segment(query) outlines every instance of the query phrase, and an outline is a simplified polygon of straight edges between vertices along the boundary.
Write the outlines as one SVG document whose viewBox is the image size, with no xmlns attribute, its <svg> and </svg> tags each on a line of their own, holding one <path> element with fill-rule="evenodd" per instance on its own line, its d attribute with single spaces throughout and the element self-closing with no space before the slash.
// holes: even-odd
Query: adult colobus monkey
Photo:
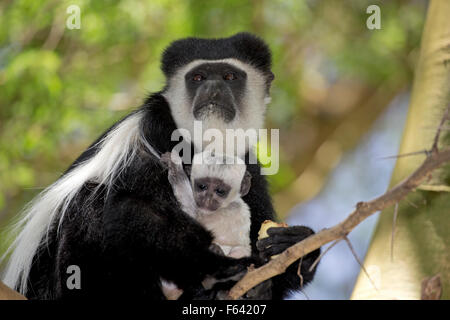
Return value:
<svg viewBox="0 0 450 320">
<path fill-rule="evenodd" d="M 29 298 L 44 299 L 103 296 L 143 297 L 153 299 L 164 299 L 161 289 L 161 278 L 171 281 L 186 292 L 195 287 L 208 275 L 225 278 L 245 270 L 249 264 L 257 262 L 256 256 L 270 257 L 313 233 L 311 229 L 302 226 L 269 229 L 270 237 L 257 244 L 257 233 L 262 222 L 267 219 L 274 220 L 274 212 L 267 189 L 267 184 L 258 164 L 248 164 L 247 169 L 252 176 L 251 189 L 244 198 L 251 211 L 251 227 L 250 234 L 253 256 L 236 259 L 218 254 L 210 250 L 213 235 L 180 209 L 167 178 L 167 172 L 159 160 L 160 155 L 173 149 L 180 142 L 171 140 L 172 131 L 182 127 L 192 133 L 194 120 L 200 120 L 204 128 L 231 129 L 257 129 L 262 127 L 272 79 L 270 50 L 262 40 L 247 33 L 239 33 L 229 38 L 219 39 L 188 38 L 173 42 L 165 51 L 162 58 L 162 69 L 167 79 L 166 87 L 160 92 L 152 94 L 139 109 L 115 124 L 82 154 L 58 180 L 44 191 L 31 203 L 19 225 L 22 229 L 10 250 L 11 255 L 3 278 L 6 284 L 21 291 Z M 272 278 L 272 298 L 280 299 L 289 291 L 299 287 L 300 281 L 297 273 L 300 263 L 294 263 L 285 274 Z M 312 279 L 314 272 L 308 270 L 320 252 L 316 251 L 303 258 L 300 268 L 304 284 Z M 81 289 L 71 289 L 67 285 L 68 267 L 77 265 L 81 271 Z"/>
</svg>

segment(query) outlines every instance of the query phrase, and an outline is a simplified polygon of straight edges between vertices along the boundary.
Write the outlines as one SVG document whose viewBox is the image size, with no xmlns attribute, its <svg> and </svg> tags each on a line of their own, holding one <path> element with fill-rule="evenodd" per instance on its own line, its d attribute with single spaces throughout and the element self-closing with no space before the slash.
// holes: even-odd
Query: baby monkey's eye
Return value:
<svg viewBox="0 0 450 320">
<path fill-rule="evenodd" d="M 222 197 L 225 195 L 225 190 L 219 188 L 215 190 L 216 194 Z"/>
<path fill-rule="evenodd" d="M 205 191 L 203 190 L 207 190 L 207 185 L 203 184 L 199 183 L 201 184 L 197 184 L 197 188 L 200 190 Z"/>
</svg>

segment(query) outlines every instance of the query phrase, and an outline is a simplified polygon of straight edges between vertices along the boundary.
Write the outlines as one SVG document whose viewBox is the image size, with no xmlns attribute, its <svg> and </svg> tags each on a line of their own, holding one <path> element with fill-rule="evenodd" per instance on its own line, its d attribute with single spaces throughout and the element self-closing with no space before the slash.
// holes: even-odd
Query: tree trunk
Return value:
<svg viewBox="0 0 450 320">
<path fill-rule="evenodd" d="M 434 173 L 432 178 L 425 184 L 436 186 L 427 190 L 419 189 L 399 204 L 393 247 L 391 252 L 391 238 L 394 210 L 390 209 L 382 213 L 364 263 L 374 284 L 367 277 L 364 273 L 360 273 L 351 299 L 419 299 L 423 296 L 422 281 L 426 278 L 439 274 L 443 293 L 442 298 L 450 299 L 450 198 L 449 187 L 450 167 L 446 166 Z M 450 1 L 432 0 L 429 5 L 425 27 L 423 32 L 420 56 L 416 70 L 409 111 L 399 154 L 423 150 L 430 150 L 433 143 L 433 137 L 450 100 L 450 17 Z M 425 155 L 399 157 L 392 177 L 391 185 L 398 183 L 417 168 Z M 447 120 L 439 146 L 447 149 L 450 145 L 449 132 L 449 124 Z M 434 281 L 434 288 L 439 291 L 439 283 Z"/>
</svg>

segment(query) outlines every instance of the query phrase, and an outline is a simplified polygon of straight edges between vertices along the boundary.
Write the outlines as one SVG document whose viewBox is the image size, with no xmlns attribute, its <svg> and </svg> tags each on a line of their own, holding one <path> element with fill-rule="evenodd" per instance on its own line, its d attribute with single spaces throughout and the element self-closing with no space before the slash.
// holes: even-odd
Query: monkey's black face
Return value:
<svg viewBox="0 0 450 320">
<path fill-rule="evenodd" d="M 215 211 L 220 208 L 230 193 L 231 187 L 220 179 L 207 177 L 208 178 L 200 178 L 194 180 L 194 186 L 193 190 L 194 198 L 198 208 L 203 209 L 210 211 Z"/>
<path fill-rule="evenodd" d="M 204 63 L 190 70 L 185 76 L 185 80 L 186 86 L 192 107 L 193 114 L 196 120 L 203 120 L 211 116 L 215 116 L 228 123 L 234 119 L 238 110 L 242 105 L 242 101 L 245 91 L 247 75 L 244 71 L 226 63 Z"/>
</svg>

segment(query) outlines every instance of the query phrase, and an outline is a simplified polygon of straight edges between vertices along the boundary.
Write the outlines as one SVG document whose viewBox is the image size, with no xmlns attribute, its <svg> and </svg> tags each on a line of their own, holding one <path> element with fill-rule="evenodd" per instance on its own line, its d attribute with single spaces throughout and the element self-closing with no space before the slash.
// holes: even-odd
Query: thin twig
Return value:
<svg viewBox="0 0 450 320">
<path fill-rule="evenodd" d="M 392 227 L 391 242 L 391 262 L 393 262 L 393 257 L 394 243 L 394 239 L 396 227 L 396 224 L 398 212 L 398 203 L 396 203 L 394 209 L 393 223 Z"/>
<path fill-rule="evenodd" d="M 304 280 L 302 275 L 301 272 L 301 268 L 303 260 L 303 256 L 300 260 L 297 272 L 297 274 L 300 280 L 300 288 L 303 288 L 303 284 Z"/>
<path fill-rule="evenodd" d="M 423 127 L 421 128 L 423 129 L 430 130 L 434 130 L 432 131 L 436 130 L 436 127 L 434 126 L 425 126 Z M 442 127 L 441 125 L 441 133 L 442 131 L 446 131 L 450 130 L 450 126 L 443 125 Z"/>
<path fill-rule="evenodd" d="M 418 206 L 406 198 L 405 199 L 408 203 L 410 205 L 416 209 L 418 209 Z"/>
<path fill-rule="evenodd" d="M 389 159 L 394 159 L 411 156 L 424 154 L 427 155 L 431 152 L 427 150 L 422 150 L 420 151 L 411 152 L 397 155 L 381 157 L 376 158 L 380 160 Z"/>
<path fill-rule="evenodd" d="M 376 290 L 378 291 L 378 289 L 364 266 L 363 262 L 359 259 L 359 258 L 350 241 L 346 235 L 343 239 L 345 240 L 354 257 L 369 280 L 375 289 Z"/>
<path fill-rule="evenodd" d="M 342 239 L 337 239 L 339 240 L 334 241 L 327 249 L 322 252 L 321 253 L 317 259 L 315 260 L 311 266 L 308 271 L 311 272 L 316 266 L 320 261 L 325 254 L 341 240 Z"/>
<path fill-rule="evenodd" d="M 438 145 L 442 128 L 447 120 L 448 120 L 450 107 L 450 103 L 449 105 L 446 109 L 440 123 L 436 133 L 432 147 L 432 152 L 438 152 Z"/>
<path fill-rule="evenodd" d="M 442 192 L 450 192 L 450 186 L 442 185 L 420 185 L 415 189 L 427 191 Z"/>
</svg>

